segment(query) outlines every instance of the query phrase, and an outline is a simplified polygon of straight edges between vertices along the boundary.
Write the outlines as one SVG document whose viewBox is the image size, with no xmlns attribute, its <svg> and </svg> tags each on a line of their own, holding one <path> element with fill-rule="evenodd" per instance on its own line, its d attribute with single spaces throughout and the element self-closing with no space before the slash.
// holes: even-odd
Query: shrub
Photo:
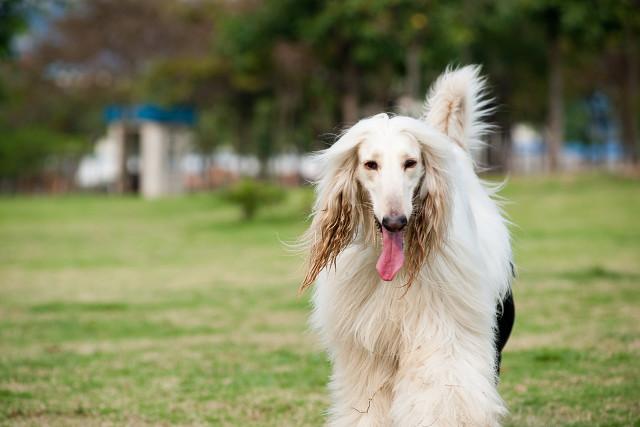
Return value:
<svg viewBox="0 0 640 427">
<path fill-rule="evenodd" d="M 223 193 L 223 197 L 230 202 L 241 207 L 244 220 L 251 220 L 255 215 L 258 209 L 265 206 L 279 203 L 285 199 L 285 192 L 281 187 L 247 178 L 240 181 L 232 186 Z"/>
</svg>

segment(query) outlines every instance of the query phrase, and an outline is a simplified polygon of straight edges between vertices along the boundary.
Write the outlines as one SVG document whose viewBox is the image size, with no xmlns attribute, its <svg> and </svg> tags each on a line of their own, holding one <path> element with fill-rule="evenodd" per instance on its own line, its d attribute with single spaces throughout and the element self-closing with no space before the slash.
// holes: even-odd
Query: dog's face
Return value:
<svg viewBox="0 0 640 427">
<path fill-rule="evenodd" d="M 390 118 L 386 113 L 361 121 L 344 134 L 332 148 L 323 153 L 325 165 L 324 177 L 319 183 L 313 221 L 305 236 L 310 246 L 310 260 L 303 287 L 309 286 L 323 268 L 335 264 L 339 253 L 358 237 L 361 243 L 374 245 L 381 250 L 375 267 L 383 281 L 392 281 L 401 269 L 405 268 L 405 278 L 409 284 L 414 280 L 428 256 L 443 241 L 447 218 L 449 192 L 443 169 L 450 145 L 442 136 L 418 120 L 401 116 Z"/>
<path fill-rule="evenodd" d="M 452 171 L 464 168 L 473 173 L 473 164 L 468 150 L 489 127 L 480 120 L 489 113 L 488 101 L 483 100 L 484 81 L 479 75 L 479 67 L 465 67 L 459 70 L 445 72 L 436 82 L 429 93 L 424 114 L 421 119 L 381 114 L 360 121 L 347 131 L 330 148 L 318 154 L 321 165 L 321 176 L 317 184 L 317 196 L 313 211 L 313 220 L 302 241 L 309 249 L 309 260 L 306 273 L 301 289 L 310 286 L 323 269 L 336 266 L 338 255 L 353 242 L 377 245 L 376 226 L 382 235 L 382 246 L 376 268 L 382 280 L 393 280 L 404 266 L 407 284 L 411 284 L 419 275 L 431 254 L 440 251 L 446 243 L 448 226 L 453 213 L 455 181 L 459 178 Z"/>
<path fill-rule="evenodd" d="M 411 135 L 404 133 L 395 134 L 376 134 L 369 137 L 358 146 L 358 155 L 357 178 L 369 195 L 376 220 L 386 229 L 392 232 L 402 231 L 412 213 L 414 195 L 424 173 L 424 167 L 419 143 Z"/>
<path fill-rule="evenodd" d="M 385 280 L 392 280 L 404 263 L 404 232 L 414 210 L 414 197 L 423 177 L 425 169 L 420 145 L 409 133 L 390 132 L 373 134 L 359 144 L 357 152 L 358 160 L 356 175 L 358 180 L 368 195 L 376 222 L 382 235 L 383 249 L 376 266 L 381 278 Z"/>
</svg>

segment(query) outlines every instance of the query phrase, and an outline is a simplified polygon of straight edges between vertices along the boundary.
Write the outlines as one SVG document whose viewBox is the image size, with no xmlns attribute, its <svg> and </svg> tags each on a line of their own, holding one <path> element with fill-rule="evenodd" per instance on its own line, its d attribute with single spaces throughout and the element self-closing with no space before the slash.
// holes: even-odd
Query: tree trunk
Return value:
<svg viewBox="0 0 640 427">
<path fill-rule="evenodd" d="M 359 84 L 357 71 L 354 65 L 349 64 L 345 73 L 343 83 L 344 81 L 343 94 L 341 100 L 342 120 L 344 125 L 353 125 L 359 118 L 359 95 L 358 90 Z"/>
<path fill-rule="evenodd" d="M 420 48 L 416 43 L 412 43 L 408 49 L 406 55 L 406 67 L 407 71 L 406 84 L 406 92 L 412 99 L 420 99 L 422 96 L 420 92 L 420 82 L 421 78 L 420 63 Z"/>
<path fill-rule="evenodd" d="M 556 35 L 549 40 L 549 50 L 548 54 L 549 68 L 548 116 L 547 131 L 547 143 L 549 168 L 551 172 L 556 172 L 559 168 L 559 160 L 564 138 L 563 84 L 562 69 L 562 55 L 559 36 Z"/>
<path fill-rule="evenodd" d="M 249 142 L 250 138 L 249 131 L 249 127 L 238 124 L 236 141 L 235 154 L 237 155 L 236 168 L 235 173 L 230 174 L 230 182 L 232 183 L 235 181 L 243 178 L 242 171 L 242 156 L 249 152 Z M 248 114 L 249 120 L 253 121 L 253 116 Z"/>
<path fill-rule="evenodd" d="M 512 145 L 511 130 L 513 125 L 511 116 L 509 112 L 502 112 L 497 115 L 498 130 L 496 132 L 496 137 L 494 140 L 497 145 L 493 144 L 489 147 L 489 166 L 493 172 L 494 171 L 504 173 L 510 172 L 511 168 L 511 152 Z"/>
<path fill-rule="evenodd" d="M 203 188 L 198 189 L 201 190 L 205 190 L 210 191 L 213 187 L 212 183 L 211 170 L 211 157 L 210 159 L 211 154 L 205 150 L 201 150 L 202 162 L 202 167 L 201 176 L 202 184 Z"/>
<path fill-rule="evenodd" d="M 621 86 L 622 106 L 621 110 L 622 136 L 624 149 L 625 159 L 635 165 L 637 165 L 639 160 L 638 147 L 637 119 L 638 115 L 637 110 L 638 67 L 636 47 L 634 34 L 627 32 L 624 54 L 624 76 Z"/>
<path fill-rule="evenodd" d="M 272 158 L 271 135 L 266 135 L 261 132 L 257 137 L 258 140 L 257 155 L 259 163 L 259 168 L 258 179 L 262 181 L 266 181 L 270 178 L 271 172 L 269 169 L 269 160 Z"/>
<path fill-rule="evenodd" d="M 513 119 L 512 114 L 508 109 L 502 108 L 496 108 L 490 120 L 498 126 L 490 140 L 490 144 L 488 148 L 488 167 L 493 171 L 504 173 L 508 173 L 511 169 L 511 156 L 512 140 L 511 133 L 513 125 Z M 495 80 L 496 82 L 495 91 L 496 97 L 494 102 L 498 105 L 508 105 L 512 98 L 513 86 L 510 73 L 494 71 Z"/>
</svg>

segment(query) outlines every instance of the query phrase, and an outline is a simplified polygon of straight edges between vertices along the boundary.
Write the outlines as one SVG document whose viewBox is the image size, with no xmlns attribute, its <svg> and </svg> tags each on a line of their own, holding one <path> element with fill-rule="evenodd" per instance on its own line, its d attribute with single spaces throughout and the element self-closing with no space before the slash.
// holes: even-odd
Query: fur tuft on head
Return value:
<svg viewBox="0 0 640 427">
<path fill-rule="evenodd" d="M 481 67 L 476 64 L 457 69 L 447 69 L 432 86 L 427 96 L 423 120 L 439 131 L 447 135 L 465 150 L 472 150 L 482 145 L 481 138 L 493 127 L 483 121 L 494 110 L 490 106 L 492 99 L 486 97 L 486 79 L 480 75 Z"/>
</svg>

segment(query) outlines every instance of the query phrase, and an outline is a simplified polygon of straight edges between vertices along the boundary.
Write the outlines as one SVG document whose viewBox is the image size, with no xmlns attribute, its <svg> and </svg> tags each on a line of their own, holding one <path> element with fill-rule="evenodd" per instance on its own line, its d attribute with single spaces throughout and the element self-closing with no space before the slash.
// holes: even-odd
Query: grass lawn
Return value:
<svg viewBox="0 0 640 427">
<path fill-rule="evenodd" d="M 292 193 L 286 208 L 264 210 L 253 223 L 240 223 L 238 211 L 212 196 L 201 195 L 154 202 L 122 197 L 0 198 L 0 425 L 153 425 L 320 426 L 328 401 L 325 387 L 329 371 L 327 360 L 306 327 L 308 301 L 295 295 L 301 275 L 300 258 L 286 252 L 281 245 L 304 230 L 305 192 Z M 514 241 L 519 277 L 515 285 L 517 322 L 503 359 L 501 391 L 511 410 L 507 426 L 640 426 L 640 182 L 603 176 L 585 176 L 576 178 L 512 179 L 503 194 L 513 202 L 505 207 L 514 223 Z"/>
</svg>

